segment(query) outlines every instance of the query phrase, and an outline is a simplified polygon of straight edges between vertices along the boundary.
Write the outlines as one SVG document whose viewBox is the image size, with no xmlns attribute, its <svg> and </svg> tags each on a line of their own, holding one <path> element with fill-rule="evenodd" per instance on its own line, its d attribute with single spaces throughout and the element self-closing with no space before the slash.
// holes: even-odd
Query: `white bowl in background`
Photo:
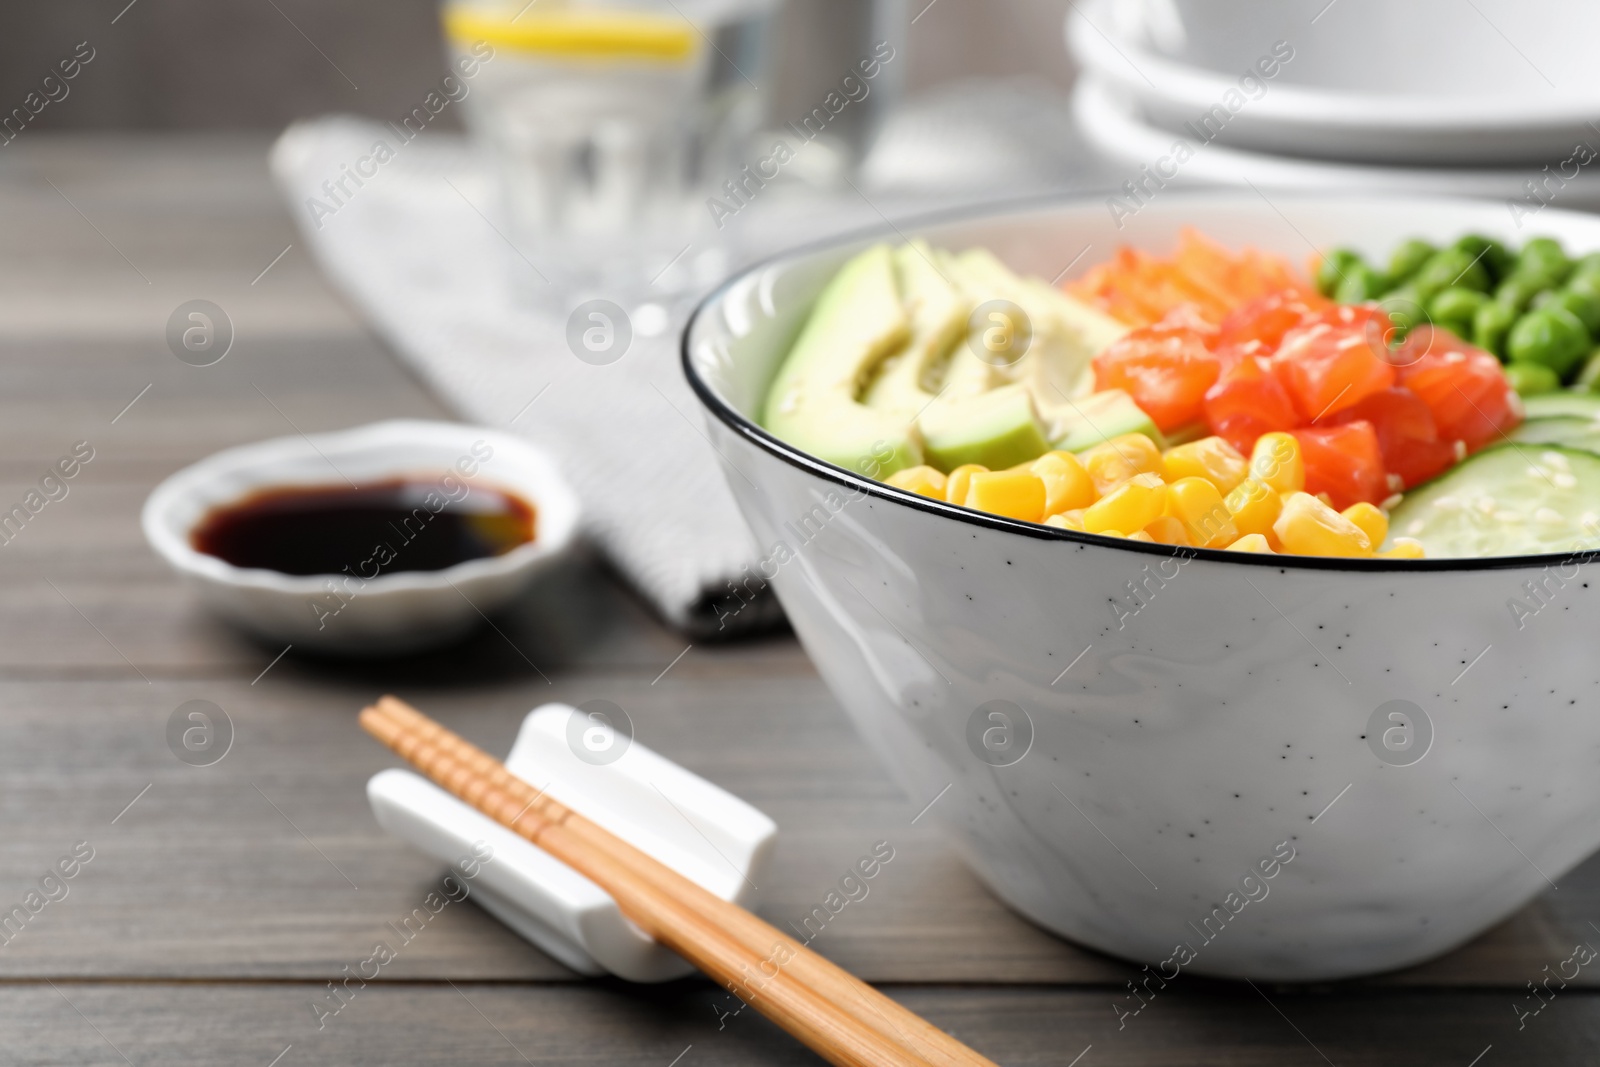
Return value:
<svg viewBox="0 0 1600 1067">
<path fill-rule="evenodd" d="M 1334 162 L 1240 150 L 1215 142 L 1203 145 L 1192 136 L 1155 127 L 1145 122 L 1119 88 L 1085 75 L 1074 85 L 1071 104 L 1076 125 L 1085 142 L 1106 158 L 1127 168 L 1126 178 L 1144 182 L 1140 169 L 1147 165 L 1161 172 L 1172 172 L 1173 164 L 1157 162 L 1175 159 L 1174 144 L 1182 138 L 1194 154 L 1176 167 L 1176 175 L 1167 183 L 1254 186 L 1262 189 L 1343 194 L 1380 193 L 1494 198 L 1502 201 L 1502 215 L 1513 218 L 1508 203 L 1516 203 L 1518 218 L 1543 210 L 1537 202 L 1526 199 L 1525 183 L 1541 176 L 1539 168 L 1413 167 Z M 1566 208 L 1600 208 L 1600 165 L 1599 161 L 1543 195 L 1553 203 Z M 1593 141 L 1600 151 L 1599 135 Z"/>
<path fill-rule="evenodd" d="M 1506 603 L 1564 563 L 1560 556 L 1404 561 L 1265 556 L 1144 544 L 1014 521 L 912 495 L 812 458 L 769 434 L 753 419 L 798 327 L 837 266 L 871 241 L 921 237 L 949 250 L 985 245 L 1016 270 L 1051 279 L 1077 259 L 1083 272 L 1123 243 L 1167 253 L 1190 224 L 1229 246 L 1253 245 L 1301 261 L 1314 246 L 1349 245 L 1376 256 L 1410 235 L 1445 242 L 1468 230 L 1515 240 L 1548 233 L 1577 254 L 1600 250 L 1600 219 L 1549 209 L 1518 235 L 1501 204 L 1437 198 L 1347 198 L 1170 193 L 1116 227 L 1098 197 L 978 212 L 786 254 L 735 277 L 703 302 L 684 333 L 684 366 L 719 452 L 734 469 L 727 480 L 762 549 L 761 566 L 819 671 L 881 761 L 996 893 L 1030 919 L 1075 941 L 1161 969 L 1276 980 L 1326 979 L 1396 968 L 1440 954 L 1505 919 L 1600 846 L 1600 666 L 1592 647 L 1600 622 L 1600 583 L 1568 579 L 1524 628 Z M 1410 702 L 1409 732 L 1394 718 Z"/>
<path fill-rule="evenodd" d="M 1268 0 L 1090 0 L 1073 5 L 1066 18 L 1067 44 L 1078 64 L 1133 96 L 1156 125 L 1175 131 L 1216 105 L 1278 40 L 1293 48 L 1293 59 L 1228 121 L 1221 142 L 1236 148 L 1328 158 L 1423 164 L 1557 164 L 1581 141 L 1600 149 L 1600 67 L 1593 62 L 1593 41 L 1600 37 L 1600 6 L 1555 0 L 1317 0 L 1289 5 Z"/>
<path fill-rule="evenodd" d="M 391 420 L 337 432 L 274 439 L 223 450 L 168 477 L 151 493 L 142 510 L 142 529 L 152 548 L 196 590 L 205 606 L 257 636 L 302 648 L 356 654 L 386 654 L 420 649 L 458 638 L 521 592 L 536 573 L 562 554 L 576 533 L 580 510 L 577 498 L 547 454 L 518 437 L 487 428 L 435 421 Z M 407 475 L 437 478 L 470 470 L 465 482 L 510 490 L 536 507 L 536 539 L 499 556 L 469 561 L 436 571 L 403 571 L 365 580 L 341 580 L 333 591 L 334 576 L 297 576 L 264 569 L 238 567 L 194 548 L 190 533 L 211 509 L 237 501 L 255 491 L 273 487 L 332 486 Z"/>
</svg>

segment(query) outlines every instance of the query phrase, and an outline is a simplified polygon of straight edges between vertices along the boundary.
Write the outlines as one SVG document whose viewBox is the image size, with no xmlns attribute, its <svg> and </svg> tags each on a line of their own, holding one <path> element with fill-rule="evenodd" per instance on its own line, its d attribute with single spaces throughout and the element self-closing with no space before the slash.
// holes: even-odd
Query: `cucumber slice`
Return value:
<svg viewBox="0 0 1600 1067">
<path fill-rule="evenodd" d="M 1425 485 L 1409 493 L 1391 514 L 1390 529 L 1395 535 L 1413 537 L 1422 542 L 1428 558 L 1500 556 L 1567 552 L 1600 546 L 1600 454 L 1553 445 L 1505 444 L 1480 452 Z"/>
<path fill-rule="evenodd" d="M 1600 420 L 1600 395 L 1567 391 L 1560 391 L 1523 398 L 1526 418 L 1531 419 L 1559 416 L 1574 416 Z"/>
<path fill-rule="evenodd" d="M 1593 452 L 1600 452 L 1600 423 L 1591 418 L 1569 415 L 1541 417 L 1527 420 L 1510 434 L 1511 440 L 1521 443 L 1538 444 L 1555 444 Z"/>
</svg>

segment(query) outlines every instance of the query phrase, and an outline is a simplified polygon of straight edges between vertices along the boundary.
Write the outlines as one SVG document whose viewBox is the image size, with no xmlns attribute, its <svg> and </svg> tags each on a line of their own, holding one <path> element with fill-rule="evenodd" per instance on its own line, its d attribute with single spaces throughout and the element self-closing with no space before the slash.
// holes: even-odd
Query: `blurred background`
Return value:
<svg viewBox="0 0 1600 1067">
<path fill-rule="evenodd" d="M 48 4 L 11 5 L 0 19 L 0 101 L 21 100 L 72 46 L 86 39 L 97 49 L 90 75 L 73 83 L 71 108 L 51 108 L 39 116 L 39 130 L 277 130 L 294 119 L 338 111 L 385 119 L 407 112 L 439 80 L 442 52 L 437 3 L 432 0 L 252 0 L 223 4 L 201 0 L 138 0 L 114 25 L 107 22 L 128 7 L 128 0 L 56 0 Z M 906 76 L 909 93 L 972 77 L 1024 77 L 1063 90 L 1073 78 L 1061 31 L 1068 0 L 934 0 L 909 0 L 914 24 Z M 832 12 L 858 7 L 865 0 L 789 0 L 776 25 L 774 115 L 807 110 L 837 73 L 813 57 L 829 53 L 820 39 Z M 442 120 L 458 128 L 459 116 L 447 113 Z"/>
</svg>

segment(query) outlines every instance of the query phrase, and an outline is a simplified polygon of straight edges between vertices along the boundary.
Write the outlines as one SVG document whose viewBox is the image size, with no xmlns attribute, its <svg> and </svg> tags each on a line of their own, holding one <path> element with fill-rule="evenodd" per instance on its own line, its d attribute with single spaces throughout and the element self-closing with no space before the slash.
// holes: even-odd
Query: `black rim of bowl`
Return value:
<svg viewBox="0 0 1600 1067">
<path fill-rule="evenodd" d="M 1165 558 L 1195 559 L 1277 569 L 1326 570 L 1366 573 L 1475 571 L 1546 567 L 1579 558 L 1590 559 L 1600 553 L 1600 548 L 1541 554 L 1408 560 L 1256 553 L 1142 542 L 1042 525 L 977 511 L 903 490 L 820 459 L 790 445 L 732 407 L 699 375 L 689 345 L 699 318 L 743 280 L 778 264 L 875 240 L 908 240 L 906 235 L 933 226 L 995 218 L 1045 209 L 1080 207 L 1097 203 L 1095 192 L 1081 194 L 1032 196 L 920 214 L 897 224 L 888 222 L 802 245 L 758 260 L 724 280 L 698 302 L 681 332 L 680 361 L 691 390 L 707 410 L 751 444 L 801 470 L 834 483 L 901 506 L 934 514 L 977 528 L 992 529 L 1045 541 L 1057 541 Z M 1312 202 L 1423 199 L 1417 197 L 1286 194 L 1280 199 Z M 1203 204 L 1207 200 L 1232 199 L 1241 195 L 1227 190 L 1172 191 L 1172 198 Z M 1428 202 L 1450 201 L 1464 205 L 1494 205 L 1494 201 L 1455 197 L 1428 197 Z"/>
</svg>

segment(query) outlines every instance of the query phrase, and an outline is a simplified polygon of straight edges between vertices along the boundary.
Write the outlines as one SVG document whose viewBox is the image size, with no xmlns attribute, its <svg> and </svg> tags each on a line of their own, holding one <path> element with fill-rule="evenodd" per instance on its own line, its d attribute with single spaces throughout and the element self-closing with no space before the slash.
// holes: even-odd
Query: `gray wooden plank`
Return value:
<svg viewBox="0 0 1600 1067">
<path fill-rule="evenodd" d="M 738 670 L 744 649 L 696 649 L 655 685 L 644 673 L 583 672 L 495 677 L 476 670 L 443 682 L 436 672 L 284 660 L 255 685 L 241 678 L 0 684 L 0 816 L 10 835 L 0 863 L 0 901 L 20 896 L 64 847 L 89 839 L 100 855 L 69 901 L 0 954 L 0 975 L 314 977 L 354 950 L 388 917 L 406 912 L 438 870 L 377 830 L 365 805 L 363 782 L 394 759 L 356 729 L 352 712 L 377 692 L 392 688 L 491 750 L 504 750 L 525 710 L 545 701 L 615 700 L 634 718 L 638 739 L 759 806 L 783 828 L 772 872 L 763 882 L 762 914 L 780 926 L 804 917 L 854 859 L 878 839 L 891 842 L 897 854 L 866 900 L 846 911 L 814 942 L 818 950 L 873 981 L 1117 982 L 1124 966 L 1050 936 L 1010 913 L 958 863 L 930 820 L 911 824 L 920 807 L 884 777 L 816 678 L 799 673 L 776 685 L 752 685 L 770 669 Z M 1519 984 L 1584 937 L 1600 896 L 1600 862 L 1590 862 L 1506 926 L 1432 966 L 1385 979 L 1389 983 L 1440 986 Z M 420 947 L 396 971 L 408 977 L 551 978 L 563 972 L 483 917 L 463 908 L 460 937 Z M 199 770 L 180 764 L 165 747 L 164 723 L 188 699 L 210 699 L 228 711 L 237 730 L 234 750 L 217 766 Z M 137 795 L 133 810 L 110 822 Z"/>
<path fill-rule="evenodd" d="M 330 995 L 323 985 L 61 984 L 16 983 L 0 994 L 0 1043 L 14 1064 L 267 1064 L 281 1054 L 283 1067 L 311 1064 L 598 1064 L 645 1067 L 819 1063 L 796 1042 L 750 1010 L 725 1017 L 738 1003 L 702 981 L 643 987 L 601 982 L 559 986 L 371 983 L 357 987 L 338 1015 L 319 1016 L 311 1004 Z M 1286 1067 L 1392 1065 L 1466 1067 L 1470 1064 L 1593 1062 L 1600 1039 L 1600 995 L 1566 990 L 1518 1029 L 1515 992 L 1479 992 L 1443 998 L 1419 992 L 1303 991 L 1211 984 L 1180 978 L 1119 1024 L 1117 990 L 1000 989 L 888 987 L 890 995 L 1001 1064 L 1087 1067 Z"/>
<path fill-rule="evenodd" d="M 434 864 L 380 833 L 366 808 L 363 783 L 393 758 L 356 728 L 354 710 L 394 680 L 395 671 L 284 661 L 253 686 L 246 680 L 0 683 L 0 820 L 11 829 L 0 863 L 0 900 L 21 896 L 64 847 L 88 839 L 98 854 L 68 899 L 0 953 L 0 975 L 250 976 L 315 977 L 363 944 L 386 917 L 405 913 L 437 872 Z M 608 672 L 503 679 L 415 680 L 394 688 L 492 750 L 504 750 L 523 711 L 546 700 L 612 699 L 629 711 L 640 740 L 755 803 L 784 826 L 762 912 L 779 925 L 803 916 L 873 841 L 889 840 L 898 854 L 868 897 L 816 939 L 817 948 L 867 976 L 967 980 L 1110 979 L 1119 969 L 1038 932 L 1003 909 L 956 863 L 930 824 L 910 824 L 919 809 L 882 776 L 816 678 L 802 673 L 753 692 L 752 674 L 715 664 L 728 650 L 695 648 L 660 681 Z M 463 908 L 462 933 L 411 953 L 397 973 L 417 977 L 553 977 L 563 972 L 485 918 Z M 237 733 L 234 748 L 220 764 L 201 770 L 182 765 L 165 746 L 164 727 L 173 709 L 188 699 L 210 699 L 230 713 Z"/>
<path fill-rule="evenodd" d="M 166 573 L 159 561 L 138 557 L 129 574 L 112 574 L 117 564 L 88 551 L 75 556 L 56 548 L 47 565 L 10 575 L 0 566 L 9 610 L 0 615 L 0 678 L 76 677 L 79 671 L 130 679 L 213 676 L 252 677 L 284 647 L 250 639 L 203 611 L 194 594 Z M 495 615 L 495 629 L 483 624 L 458 644 L 381 668 L 350 666 L 357 676 L 395 681 L 421 673 L 465 670 L 487 679 L 534 675 L 533 664 L 548 674 L 603 667 L 652 678 L 686 647 L 687 640 L 659 625 L 649 609 L 588 552 L 578 548 L 568 564 L 539 576 L 523 596 Z M 744 678 L 766 669 L 783 675 L 815 673 L 795 642 L 762 640 L 734 648 L 698 644 L 684 674 L 693 676 L 716 665 Z M 1 558 L 22 539 L 0 548 Z M 137 572 L 146 568 L 156 572 L 142 579 Z"/>
</svg>

